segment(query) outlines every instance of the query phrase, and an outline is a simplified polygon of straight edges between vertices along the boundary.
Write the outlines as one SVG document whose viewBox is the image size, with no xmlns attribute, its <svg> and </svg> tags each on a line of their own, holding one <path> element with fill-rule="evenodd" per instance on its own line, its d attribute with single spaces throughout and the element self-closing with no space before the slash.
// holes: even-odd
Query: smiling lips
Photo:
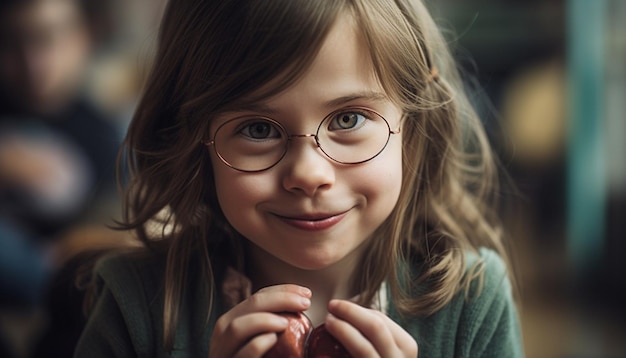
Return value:
<svg viewBox="0 0 626 358">
<path fill-rule="evenodd" d="M 325 215 L 315 215 L 300 217 L 289 217 L 277 215 L 282 221 L 298 229 L 309 231 L 319 231 L 327 229 L 333 226 L 339 222 L 347 215 L 348 211 L 337 214 Z"/>
</svg>

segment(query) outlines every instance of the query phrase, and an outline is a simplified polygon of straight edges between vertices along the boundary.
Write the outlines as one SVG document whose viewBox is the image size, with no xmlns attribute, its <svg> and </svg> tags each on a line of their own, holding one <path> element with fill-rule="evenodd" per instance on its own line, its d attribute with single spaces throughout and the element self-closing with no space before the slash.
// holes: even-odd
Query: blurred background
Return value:
<svg viewBox="0 0 626 358">
<path fill-rule="evenodd" d="M 120 199 L 116 189 L 115 166 L 118 149 L 133 111 L 147 68 L 150 64 L 156 33 L 164 2 L 155 0 L 0 0 L 0 357 L 70 357 L 85 320 L 82 311 L 83 293 L 74 288 L 74 281 L 91 255 L 111 247 L 128 244 L 129 236 L 109 228 L 120 215 Z"/>
<path fill-rule="evenodd" d="M 503 188 L 502 213 L 510 235 L 510 246 L 520 286 L 520 311 L 527 357 L 626 357 L 626 169 L 626 0 L 426 0 L 466 74 L 476 104 L 510 180 Z M 113 168 L 118 147 L 134 109 L 152 55 L 158 24 L 165 0 L 0 0 L 0 357 L 71 356 L 72 343 L 80 332 L 72 328 L 81 326 L 80 295 L 66 291 L 77 267 L 73 259 L 77 253 L 125 243 L 129 238 L 106 227 L 119 215 L 119 200 L 114 185 Z"/>
<path fill-rule="evenodd" d="M 626 357 L 626 160 L 626 0 L 429 0 L 429 4 L 438 23 L 448 31 L 448 38 L 463 68 L 477 79 L 472 85 L 479 95 L 475 101 L 512 183 L 503 188 L 503 216 L 511 237 L 510 245 L 520 285 L 520 308 L 527 357 Z"/>
</svg>

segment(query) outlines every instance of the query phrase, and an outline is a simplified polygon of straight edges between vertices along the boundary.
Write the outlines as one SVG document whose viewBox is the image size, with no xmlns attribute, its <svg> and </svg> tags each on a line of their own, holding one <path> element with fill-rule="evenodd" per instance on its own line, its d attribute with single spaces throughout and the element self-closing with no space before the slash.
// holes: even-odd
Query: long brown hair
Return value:
<svg viewBox="0 0 626 358">
<path fill-rule="evenodd" d="M 132 229 L 147 246 L 166 253 L 164 320 L 164 340 L 166 349 L 172 347 L 187 269 L 192 256 L 201 253 L 201 267 L 209 290 L 213 290 L 217 279 L 214 275 L 216 253 L 228 255 L 229 264 L 241 266 L 243 258 L 240 239 L 224 217 L 217 202 L 209 154 L 202 144 L 212 119 L 219 113 L 242 105 L 242 101 L 260 101 L 284 90 L 299 77 L 314 59 L 331 26 L 341 14 L 353 13 L 369 48 L 377 76 L 390 97 L 403 108 L 403 183 L 400 199 L 393 212 L 377 232 L 386 240 L 372 240 L 372 246 L 362 261 L 363 279 L 356 283 L 364 301 L 370 301 L 383 280 L 389 280 L 394 300 L 402 312 L 416 314 L 433 312 L 444 306 L 468 279 L 465 274 L 464 252 L 483 246 L 494 248 L 503 255 L 498 227 L 488 208 L 490 190 L 494 188 L 495 164 L 480 122 L 463 93 L 460 80 L 444 41 L 424 6 L 417 0 L 277 0 L 235 1 L 179 0 L 169 2 L 162 23 L 154 65 L 124 143 L 124 155 L 130 177 L 126 190 L 123 228 Z M 425 268 L 418 281 L 430 282 L 432 289 L 426 294 L 415 298 L 405 293 L 412 289 L 397 282 L 407 282 L 397 263 L 411 260 L 410 256 L 419 257 Z"/>
</svg>

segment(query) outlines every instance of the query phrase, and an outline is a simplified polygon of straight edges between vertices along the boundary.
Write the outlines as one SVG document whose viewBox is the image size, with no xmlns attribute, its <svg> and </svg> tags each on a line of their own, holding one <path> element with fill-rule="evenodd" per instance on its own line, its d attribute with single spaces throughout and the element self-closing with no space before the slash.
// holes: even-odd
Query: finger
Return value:
<svg viewBox="0 0 626 358">
<path fill-rule="evenodd" d="M 396 344 L 401 351 L 405 353 L 406 356 L 411 357 L 418 357 L 418 345 L 414 338 L 403 328 L 390 318 L 381 312 L 375 311 L 375 313 L 381 316 L 383 320 L 387 323 L 387 326 L 395 340 Z"/>
<path fill-rule="evenodd" d="M 264 288 L 258 291 L 251 296 L 234 307 L 227 314 L 232 317 L 242 315 L 248 313 L 261 311 L 270 312 L 278 312 L 287 311 L 298 312 L 303 311 L 309 308 L 310 304 L 311 291 L 307 288 L 295 285 L 278 285 Z"/>
<path fill-rule="evenodd" d="M 280 285 L 267 286 L 258 290 L 257 293 L 268 292 L 288 292 L 295 293 L 309 298 L 313 295 L 309 288 L 303 286 L 292 284 L 282 284 Z"/>
<path fill-rule="evenodd" d="M 348 301 L 334 300 L 329 303 L 329 311 L 342 319 L 347 321 L 362 333 L 376 348 L 378 352 L 388 354 L 399 354 L 400 351 L 413 357 L 417 355 L 417 344 L 412 336 L 391 319 L 381 312 L 363 307 Z"/>
<path fill-rule="evenodd" d="M 230 356 L 234 352 L 242 348 L 251 338 L 268 333 L 274 334 L 282 331 L 286 329 L 288 325 L 287 319 L 276 314 L 264 312 L 258 312 L 236 317 L 226 323 L 225 327 L 216 327 L 223 324 L 219 319 L 211 339 L 212 345 L 219 346 L 219 350 L 220 354 L 215 354 L 216 357 L 225 356 Z"/>
<path fill-rule="evenodd" d="M 373 311 L 376 315 L 380 316 L 389 331 L 395 342 L 395 347 L 406 357 L 418 357 L 418 345 L 414 337 L 410 335 L 407 331 L 395 322 L 390 318 L 381 312 L 377 311 Z"/>
<path fill-rule="evenodd" d="M 272 313 L 286 311 L 298 312 L 306 310 L 310 305 L 310 298 L 311 293 L 309 289 L 295 285 L 277 285 L 262 289 L 243 301 L 221 316 L 215 324 L 211 340 L 220 344 L 220 351 L 225 353 L 225 356 L 230 356 L 244 345 L 251 338 L 264 333 L 273 332 L 280 332 L 286 328 L 287 322 L 284 318 Z"/>
<path fill-rule="evenodd" d="M 336 338 L 353 357 L 359 357 L 370 358 L 379 357 L 375 347 L 373 345 L 359 330 L 349 323 L 331 314 L 328 314 L 325 321 L 326 328 L 329 333 Z"/>
<path fill-rule="evenodd" d="M 211 338 L 211 342 L 219 342 L 221 352 L 226 356 L 230 356 L 252 338 L 263 333 L 283 331 L 287 326 L 287 320 L 271 312 L 293 311 L 298 312 L 306 310 L 311 304 L 310 299 L 311 291 L 305 287 L 294 285 L 277 285 L 262 289 L 243 301 L 221 316 L 215 324 Z"/>
<path fill-rule="evenodd" d="M 252 339 L 233 356 L 236 358 L 240 358 L 261 357 L 271 349 L 277 340 L 277 335 L 274 333 L 267 333 L 256 336 Z"/>
</svg>

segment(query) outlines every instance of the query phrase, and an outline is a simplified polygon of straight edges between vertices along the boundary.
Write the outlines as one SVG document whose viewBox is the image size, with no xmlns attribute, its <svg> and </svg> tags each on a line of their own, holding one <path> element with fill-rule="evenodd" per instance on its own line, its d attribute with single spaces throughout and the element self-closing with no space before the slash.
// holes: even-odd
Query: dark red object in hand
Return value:
<svg viewBox="0 0 626 358">
<path fill-rule="evenodd" d="M 287 329 L 278 335 L 278 339 L 274 346 L 264 356 L 264 358 L 350 358 L 351 356 L 338 340 L 335 339 L 326 329 L 324 324 L 313 329 L 310 319 L 303 313 L 295 313 L 288 312 L 280 314 L 289 320 Z"/>
</svg>

